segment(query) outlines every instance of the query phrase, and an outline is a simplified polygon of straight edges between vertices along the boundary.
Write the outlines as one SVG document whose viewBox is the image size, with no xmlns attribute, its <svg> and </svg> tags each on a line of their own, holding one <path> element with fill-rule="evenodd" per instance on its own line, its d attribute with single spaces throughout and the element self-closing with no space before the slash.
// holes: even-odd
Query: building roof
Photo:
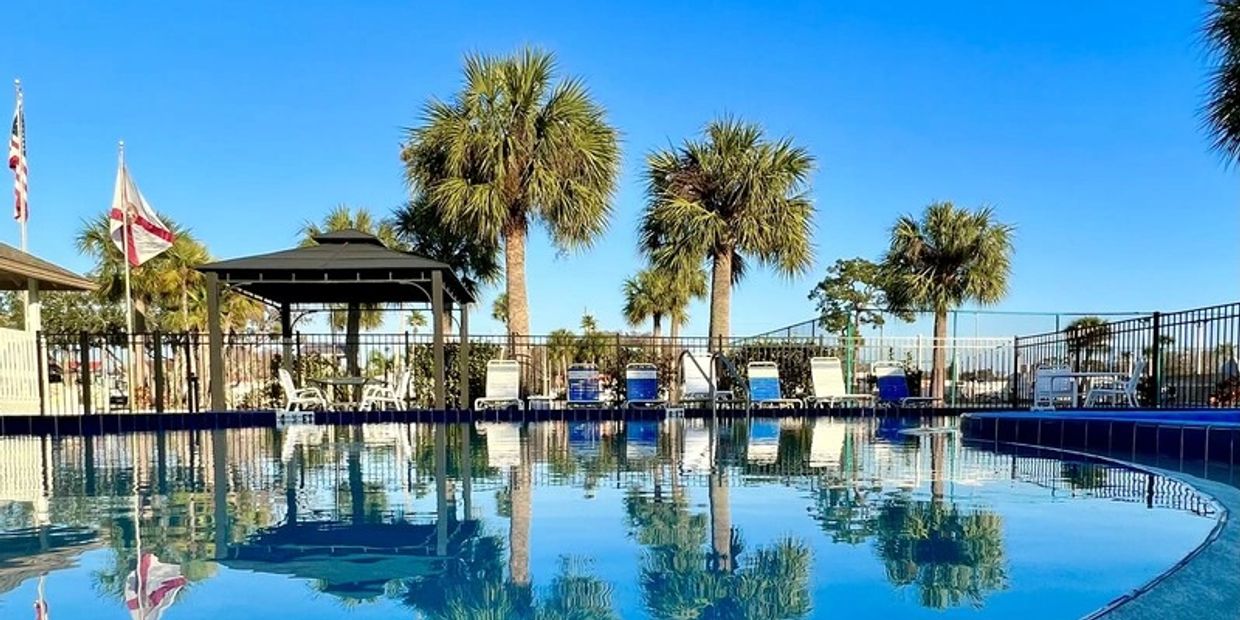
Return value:
<svg viewBox="0 0 1240 620">
<path fill-rule="evenodd" d="M 357 302 L 367 304 L 400 303 L 431 303 L 431 275 L 438 271 L 442 276 L 447 300 L 461 304 L 475 301 L 448 264 L 388 248 L 375 236 L 356 230 L 344 230 L 316 236 L 314 245 L 222 261 L 200 266 L 198 271 L 218 274 L 222 283 L 275 303 L 304 304 Z"/>
<path fill-rule="evenodd" d="M 27 290 L 28 280 L 38 281 L 39 289 L 45 291 L 93 291 L 96 287 L 94 282 L 75 273 L 6 244 L 0 243 L 0 290 Z"/>
</svg>

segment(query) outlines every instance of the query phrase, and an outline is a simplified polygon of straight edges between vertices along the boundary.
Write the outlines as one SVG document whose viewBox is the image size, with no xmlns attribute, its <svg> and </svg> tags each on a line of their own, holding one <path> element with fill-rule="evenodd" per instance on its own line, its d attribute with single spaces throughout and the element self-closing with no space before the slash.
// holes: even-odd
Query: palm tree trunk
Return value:
<svg viewBox="0 0 1240 620">
<path fill-rule="evenodd" d="M 657 313 L 653 315 L 652 322 L 652 335 L 656 342 L 660 339 L 662 331 L 662 315 Z"/>
<path fill-rule="evenodd" d="M 709 480 L 709 502 L 710 506 L 712 546 L 714 555 L 714 566 L 716 570 L 723 572 L 730 572 L 732 567 L 731 548 L 731 527 L 729 493 L 725 475 L 721 470 L 711 473 Z"/>
<path fill-rule="evenodd" d="M 360 332 L 361 310 L 358 303 L 349 303 L 347 307 L 346 322 L 346 335 L 345 350 L 348 376 L 360 376 L 359 358 L 360 348 Z M 354 402 L 360 400 L 359 388 L 354 390 L 353 398 Z"/>
<path fill-rule="evenodd" d="M 675 363 L 682 349 L 679 339 L 680 337 L 680 324 L 676 317 L 673 316 L 670 324 L 669 345 L 667 349 L 668 357 L 665 361 L 669 370 L 667 375 L 669 378 L 669 401 L 673 404 L 679 404 L 679 378 L 675 376 Z"/>
<path fill-rule="evenodd" d="M 531 484 L 530 443 L 527 437 L 523 437 L 519 450 L 519 465 L 510 471 L 511 505 L 509 540 L 510 547 L 509 568 L 509 576 L 512 583 L 521 586 L 528 586 L 530 582 L 529 561 L 529 538 L 532 515 L 532 491 Z"/>
<path fill-rule="evenodd" d="M 525 247 L 527 227 L 524 219 L 512 218 L 503 231 L 505 260 L 506 266 L 507 326 L 512 356 L 521 366 L 521 385 L 526 389 L 530 389 L 533 377 L 532 370 L 533 366 L 529 357 L 529 316 L 525 277 Z"/>
<path fill-rule="evenodd" d="M 939 310 L 935 312 L 934 327 L 933 360 L 931 379 L 931 396 L 940 399 L 945 398 L 945 386 L 947 370 L 946 357 L 947 333 L 947 310 Z"/>
<path fill-rule="evenodd" d="M 711 339 L 709 347 L 712 351 L 722 349 L 722 340 L 730 335 L 730 302 L 732 279 L 732 248 L 718 248 L 713 256 L 710 310 L 710 318 L 709 335 Z"/>
<path fill-rule="evenodd" d="M 931 469 L 931 483 L 932 499 L 941 501 L 945 496 L 946 468 L 946 442 L 947 438 L 944 433 L 932 433 L 930 437 Z"/>
</svg>

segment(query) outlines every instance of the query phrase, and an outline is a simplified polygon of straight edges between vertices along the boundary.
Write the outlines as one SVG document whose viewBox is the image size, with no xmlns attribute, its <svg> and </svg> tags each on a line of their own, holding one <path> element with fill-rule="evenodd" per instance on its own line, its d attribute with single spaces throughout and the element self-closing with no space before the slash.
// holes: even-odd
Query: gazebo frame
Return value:
<svg viewBox="0 0 1240 620">
<path fill-rule="evenodd" d="M 221 320 L 221 293 L 230 290 L 261 302 L 279 311 L 286 369 L 291 365 L 293 305 L 321 305 L 344 304 L 349 306 L 427 304 L 432 312 L 434 405 L 439 410 L 447 409 L 443 320 L 454 310 L 459 310 L 460 351 L 458 357 L 462 377 L 467 377 L 469 368 L 468 307 L 476 301 L 448 264 L 388 248 L 375 236 L 355 230 L 346 230 L 316 236 L 314 245 L 206 264 L 197 268 L 206 276 L 210 376 L 210 407 L 220 412 L 227 407 L 224 382 L 223 335 Z M 459 408 L 470 407 L 468 380 L 461 382 Z"/>
</svg>

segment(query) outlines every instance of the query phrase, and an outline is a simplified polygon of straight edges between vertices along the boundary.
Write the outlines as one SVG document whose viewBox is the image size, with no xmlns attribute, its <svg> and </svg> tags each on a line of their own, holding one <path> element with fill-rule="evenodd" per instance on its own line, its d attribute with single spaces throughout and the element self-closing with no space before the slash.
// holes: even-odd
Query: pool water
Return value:
<svg viewBox="0 0 1240 620">
<path fill-rule="evenodd" d="M 806 618 L 875 617 L 1077 618 L 1154 578 L 1201 543 L 1219 518 L 1213 502 L 1176 481 L 1107 464 L 998 453 L 962 445 L 953 420 L 741 418 L 714 422 L 699 420 L 380 425 L 157 433 L 92 437 L 0 437 L 0 618 L 31 618 L 33 604 L 42 599 L 54 618 L 203 620 L 223 618 Z M 139 556 L 146 560 L 140 580 L 135 574 Z"/>
</svg>

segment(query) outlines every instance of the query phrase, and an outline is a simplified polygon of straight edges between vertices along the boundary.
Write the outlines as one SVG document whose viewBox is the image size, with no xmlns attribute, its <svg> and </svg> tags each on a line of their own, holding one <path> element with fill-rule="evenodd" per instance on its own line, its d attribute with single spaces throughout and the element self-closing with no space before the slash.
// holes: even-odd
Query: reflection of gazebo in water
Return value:
<svg viewBox="0 0 1240 620">
<path fill-rule="evenodd" d="M 202 265 L 197 269 L 206 274 L 211 383 L 211 408 L 218 411 L 226 409 L 223 362 L 223 336 L 220 317 L 220 291 L 227 289 L 252 298 L 279 310 L 285 350 L 284 364 L 291 364 L 292 308 L 296 306 L 346 305 L 350 307 L 411 305 L 429 307 L 432 315 L 434 404 L 437 409 L 446 408 L 444 341 L 441 323 L 454 310 L 459 312 L 459 325 L 462 350 L 459 359 L 462 369 L 468 368 L 468 305 L 475 301 L 448 264 L 388 248 L 375 236 L 354 229 L 316 236 L 314 245 Z M 461 407 L 469 404 L 468 382 L 462 382 Z"/>
<path fill-rule="evenodd" d="M 53 528 L 43 527 L 7 533 L 0 537 L 0 594 L 13 590 L 28 579 L 73 566 L 83 552 L 99 544 L 98 532 L 85 528 Z"/>
<path fill-rule="evenodd" d="M 386 584 L 395 580 L 428 576 L 442 572 L 445 562 L 455 560 L 479 531 L 478 521 L 448 519 L 429 524 L 393 523 L 300 522 L 264 530 L 243 543 L 230 548 L 228 556 L 218 562 L 232 569 L 284 575 L 316 581 L 323 592 L 347 599 L 360 600 L 374 598 L 384 594 Z"/>
</svg>

